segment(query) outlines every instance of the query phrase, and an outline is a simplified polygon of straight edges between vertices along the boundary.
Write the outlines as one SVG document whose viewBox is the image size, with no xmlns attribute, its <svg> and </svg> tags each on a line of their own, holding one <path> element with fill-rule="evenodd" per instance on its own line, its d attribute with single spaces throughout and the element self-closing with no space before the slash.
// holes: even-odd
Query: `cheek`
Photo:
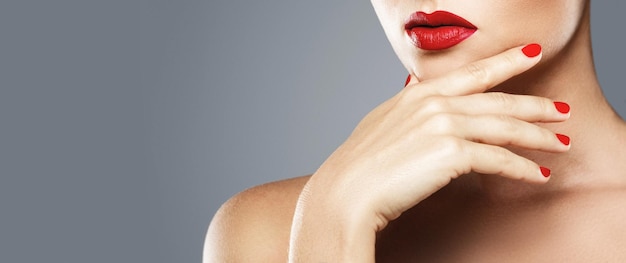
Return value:
<svg viewBox="0 0 626 263">
<path fill-rule="evenodd" d="M 402 20 L 399 10 L 401 5 L 400 0 L 394 0 L 390 1 L 386 0 L 372 0 L 371 2 L 375 12 L 386 34 L 390 37 L 394 36 L 397 37 L 398 31 L 399 27 L 398 22 Z"/>
<path fill-rule="evenodd" d="M 545 40 L 547 48 L 554 50 L 554 51 L 562 49 L 568 44 L 575 34 L 581 23 L 583 15 L 584 5 L 579 5 L 563 3 L 564 2 L 575 2 L 573 1 L 556 1 L 561 3 L 554 9 L 559 11 L 546 15 L 552 17 L 552 24 L 549 25 L 538 23 L 537 27 L 541 29 L 541 33 Z"/>
<path fill-rule="evenodd" d="M 492 41 L 495 43 L 499 41 L 507 44 L 506 48 L 527 44 L 533 42 L 540 43 L 543 47 L 545 57 L 555 53 L 567 45 L 575 33 L 580 23 L 583 14 L 584 6 L 584 1 L 574 0 L 553 0 L 551 1 L 526 1 L 515 6 L 514 9 L 509 8 L 495 17 L 495 21 L 502 21 L 501 25 L 497 27 L 493 27 Z"/>
</svg>

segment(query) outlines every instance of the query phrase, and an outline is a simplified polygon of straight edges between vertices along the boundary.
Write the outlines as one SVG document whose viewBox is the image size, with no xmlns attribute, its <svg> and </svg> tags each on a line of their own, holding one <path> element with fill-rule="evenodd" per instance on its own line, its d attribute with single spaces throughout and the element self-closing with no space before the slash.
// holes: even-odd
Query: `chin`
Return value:
<svg viewBox="0 0 626 263">
<path fill-rule="evenodd" d="M 513 47 L 521 45 L 516 42 L 520 41 L 500 41 L 498 45 L 494 45 L 495 41 L 487 41 L 487 39 L 481 39 L 479 40 L 469 41 L 453 48 L 447 50 L 434 52 L 425 52 L 414 49 L 406 53 L 411 54 L 401 59 L 408 71 L 416 76 L 420 80 L 425 80 L 440 77 L 454 70 L 462 67 L 473 62 L 493 56 Z"/>
<path fill-rule="evenodd" d="M 440 77 L 454 70 L 480 59 L 482 58 L 474 53 L 466 51 L 458 50 L 459 51 L 442 52 L 421 54 L 414 57 L 411 61 L 407 61 L 406 67 L 408 71 L 416 76 L 421 81 L 430 79 Z"/>
</svg>

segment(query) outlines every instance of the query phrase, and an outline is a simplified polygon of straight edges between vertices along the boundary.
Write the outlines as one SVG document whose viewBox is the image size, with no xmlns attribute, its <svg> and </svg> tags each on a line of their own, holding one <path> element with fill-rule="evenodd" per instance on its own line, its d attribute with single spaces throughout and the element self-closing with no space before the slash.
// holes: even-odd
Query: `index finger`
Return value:
<svg viewBox="0 0 626 263">
<path fill-rule="evenodd" d="M 432 79 L 428 81 L 430 87 L 423 87 L 419 89 L 425 88 L 432 89 L 434 93 L 447 96 L 460 96 L 484 92 L 508 79 L 521 73 L 529 69 L 538 63 L 541 58 L 541 46 L 537 44 L 528 44 L 530 45 L 516 47 L 503 52 L 494 56 L 471 63 L 453 71 L 440 78 Z"/>
</svg>

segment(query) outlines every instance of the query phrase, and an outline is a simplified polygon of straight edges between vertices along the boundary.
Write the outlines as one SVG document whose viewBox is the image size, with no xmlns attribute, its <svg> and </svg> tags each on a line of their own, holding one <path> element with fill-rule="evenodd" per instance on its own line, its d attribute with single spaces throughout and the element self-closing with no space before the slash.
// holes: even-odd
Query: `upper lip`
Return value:
<svg viewBox="0 0 626 263">
<path fill-rule="evenodd" d="M 409 30 L 416 27 L 429 27 L 452 26 L 456 26 L 474 29 L 478 28 L 472 24 L 468 21 L 461 17 L 446 11 L 436 11 L 430 14 L 419 11 L 414 13 L 413 13 L 405 24 L 405 30 Z"/>
</svg>

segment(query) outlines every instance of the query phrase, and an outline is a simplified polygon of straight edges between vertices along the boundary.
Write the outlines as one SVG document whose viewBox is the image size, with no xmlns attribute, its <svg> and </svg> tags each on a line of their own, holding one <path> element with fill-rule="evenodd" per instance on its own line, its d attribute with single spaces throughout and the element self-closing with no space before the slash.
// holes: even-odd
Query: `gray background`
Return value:
<svg viewBox="0 0 626 263">
<path fill-rule="evenodd" d="M 230 196 L 246 188 L 263 182 L 311 173 L 349 133 L 363 115 L 402 87 L 406 73 L 391 50 L 368 1 L 295 1 L 283 0 L 261 1 L 119 1 L 65 0 L 55 1 L 5 0 L 0 3 L 0 174 L 0 262 L 199 262 L 206 228 L 215 211 Z M 621 17 L 626 10 L 624 2 L 603 0 L 593 2 L 594 49 L 601 81 L 610 100 L 624 117 L 626 113 L 626 97 L 622 83 L 625 40 Z"/>
</svg>

